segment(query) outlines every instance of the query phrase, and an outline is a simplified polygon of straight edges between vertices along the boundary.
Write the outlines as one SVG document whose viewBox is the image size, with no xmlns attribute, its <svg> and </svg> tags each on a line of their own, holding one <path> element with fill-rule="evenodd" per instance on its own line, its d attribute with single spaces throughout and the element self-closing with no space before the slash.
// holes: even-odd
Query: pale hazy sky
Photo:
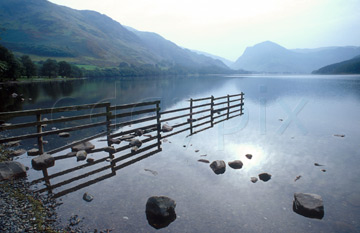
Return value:
<svg viewBox="0 0 360 233">
<path fill-rule="evenodd" d="M 344 46 L 349 45 L 360 46 L 360 0 L 50 0 L 51 2 L 77 9 L 95 10 L 110 17 L 124 25 L 133 27 L 138 30 L 155 32 L 180 46 L 210 53 L 224 57 L 231 60 L 236 60 L 243 52 L 246 47 L 268 40 L 275 42 L 289 49 L 298 48 L 312 48 L 328 46 Z"/>
</svg>

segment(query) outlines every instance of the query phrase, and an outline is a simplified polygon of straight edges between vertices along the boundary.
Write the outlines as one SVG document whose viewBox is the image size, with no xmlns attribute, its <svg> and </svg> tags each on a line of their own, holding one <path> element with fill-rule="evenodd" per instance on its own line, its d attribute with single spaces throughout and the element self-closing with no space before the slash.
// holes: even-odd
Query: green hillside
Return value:
<svg viewBox="0 0 360 233">
<path fill-rule="evenodd" d="M 119 23 L 106 16 L 94 11 L 76 10 L 51 3 L 45 0 L 0 0 L 0 28 L 6 29 L 0 35 L 0 43 L 18 55 L 28 54 L 35 61 L 44 60 L 48 58 L 86 65 L 93 65 L 101 67 L 117 67 L 120 63 L 137 66 L 147 64 L 166 69 L 177 66 L 200 69 L 207 67 L 223 70 L 228 70 L 222 62 L 183 49 L 154 33 L 148 34 L 135 33 L 127 29 Z"/>
</svg>

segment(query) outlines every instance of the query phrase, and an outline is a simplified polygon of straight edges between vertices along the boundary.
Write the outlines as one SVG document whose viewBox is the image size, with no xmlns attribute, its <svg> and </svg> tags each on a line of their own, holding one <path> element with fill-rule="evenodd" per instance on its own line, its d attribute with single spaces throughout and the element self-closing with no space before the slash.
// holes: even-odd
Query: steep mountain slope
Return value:
<svg viewBox="0 0 360 233">
<path fill-rule="evenodd" d="M 190 50 L 192 51 L 199 54 L 207 56 L 214 59 L 222 61 L 223 63 L 229 67 L 231 67 L 232 66 L 234 62 L 222 57 L 208 53 L 202 51 L 194 50 Z"/>
<path fill-rule="evenodd" d="M 178 65 L 198 68 L 208 66 L 224 69 L 225 65 L 212 59 L 205 59 L 201 56 L 179 47 L 156 34 L 150 34 L 135 33 L 127 29 L 119 23 L 106 16 L 94 11 L 81 11 L 54 4 L 44 0 L 0 0 L 0 28 L 5 28 L 5 32 L 0 34 L 0 43 L 18 54 L 29 54 L 35 60 L 43 60 L 47 58 L 53 58 L 81 64 L 90 64 L 100 66 L 117 66 L 122 62 L 132 65 L 150 64 L 155 65 L 160 63 L 166 66 Z"/>
<path fill-rule="evenodd" d="M 355 57 L 355 58 L 338 63 L 326 66 L 319 69 L 320 70 L 313 71 L 313 74 L 360 74 L 360 56 Z"/>
<path fill-rule="evenodd" d="M 195 65 L 200 64 L 203 66 L 216 66 L 225 69 L 229 68 L 219 60 L 216 60 L 206 56 L 198 54 L 187 49 L 182 48 L 170 41 L 165 39 L 156 33 L 150 32 L 139 31 L 130 27 L 125 27 L 132 32 L 140 38 L 151 52 L 158 55 L 159 59 L 163 59 L 162 62 L 165 63 L 169 63 L 177 64 L 190 67 L 195 67 Z"/>
<path fill-rule="evenodd" d="M 246 48 L 244 54 L 236 61 L 232 67 L 234 69 L 243 69 L 257 72 L 276 73 L 310 73 L 314 70 L 329 64 L 339 62 L 353 57 L 360 54 L 360 47 L 333 47 L 314 49 L 303 49 L 289 50 L 275 43 L 268 41 Z"/>
</svg>

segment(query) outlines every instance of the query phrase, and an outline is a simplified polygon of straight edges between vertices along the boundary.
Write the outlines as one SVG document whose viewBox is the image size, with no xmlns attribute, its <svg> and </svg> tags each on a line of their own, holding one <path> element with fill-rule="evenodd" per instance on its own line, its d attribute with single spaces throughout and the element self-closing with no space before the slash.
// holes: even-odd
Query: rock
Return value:
<svg viewBox="0 0 360 233">
<path fill-rule="evenodd" d="M 166 227 L 172 222 L 176 219 L 175 206 L 176 208 L 176 202 L 170 198 L 165 196 L 153 196 L 148 199 L 146 205 L 146 215 L 149 225 L 150 225 L 156 229 L 160 229 Z"/>
<path fill-rule="evenodd" d="M 251 182 L 255 183 L 259 180 L 258 179 L 257 177 L 251 177 Z"/>
<path fill-rule="evenodd" d="M 129 143 L 130 146 L 140 148 L 142 144 L 142 142 L 138 139 L 132 139 Z"/>
<path fill-rule="evenodd" d="M 139 147 L 135 146 L 131 148 L 131 153 L 135 153 L 138 149 L 138 148 Z"/>
<path fill-rule="evenodd" d="M 322 172 L 326 172 L 326 169 L 321 169 Z"/>
<path fill-rule="evenodd" d="M 145 168 L 144 171 L 150 172 L 151 174 L 155 176 L 158 175 L 158 172 L 150 169 Z"/>
<path fill-rule="evenodd" d="M 19 150 L 13 150 L 9 152 L 9 156 L 12 157 L 16 157 L 21 155 L 27 152 L 25 151 L 27 150 L 21 149 L 17 149 Z"/>
<path fill-rule="evenodd" d="M 86 160 L 89 164 L 90 163 L 94 162 L 94 159 L 93 158 L 89 158 Z"/>
<path fill-rule="evenodd" d="M 228 164 L 229 166 L 234 169 L 241 169 L 243 165 L 243 163 L 239 160 L 234 160 L 236 161 L 228 162 Z"/>
<path fill-rule="evenodd" d="M 81 161 L 86 159 L 87 155 L 87 154 L 85 150 L 81 150 L 77 152 L 76 155 L 77 161 Z"/>
<path fill-rule="evenodd" d="M 63 138 L 70 137 L 70 133 L 66 132 L 61 132 L 63 133 L 59 133 L 58 136 L 61 137 L 65 137 Z"/>
<path fill-rule="evenodd" d="M 108 140 L 110 141 L 109 142 L 112 144 L 120 144 L 121 142 L 121 140 L 120 139 L 116 139 L 112 138 Z"/>
<path fill-rule="evenodd" d="M 121 137 L 120 136 L 120 140 L 131 141 L 131 139 L 132 139 L 136 136 L 134 135 L 125 135 Z"/>
<path fill-rule="evenodd" d="M 84 150 L 87 152 L 88 152 L 95 148 L 95 147 L 92 143 L 88 142 L 83 142 L 85 143 L 81 143 L 76 145 L 71 148 L 72 150 L 72 151 L 76 152 Z"/>
<path fill-rule="evenodd" d="M 7 161 L 5 162 L 1 162 L 0 165 L 0 182 L 1 180 L 10 179 L 14 179 L 22 177 L 26 177 L 26 167 L 22 164 L 18 162 L 14 161 Z"/>
<path fill-rule="evenodd" d="M 213 161 L 210 165 L 211 170 L 212 169 L 214 173 L 218 175 L 218 174 L 222 174 L 224 173 L 226 169 L 226 165 L 224 161 L 222 160 L 215 160 L 217 161 Z"/>
<path fill-rule="evenodd" d="M 76 152 L 70 152 L 65 155 L 68 157 L 75 157 L 76 156 Z"/>
<path fill-rule="evenodd" d="M 15 98 L 19 95 L 17 93 L 13 93 L 11 94 L 12 98 Z"/>
<path fill-rule="evenodd" d="M 324 209 L 322 197 L 320 195 L 307 193 L 295 193 L 294 196 L 293 207 L 293 211 L 301 215 L 306 217 L 313 218 L 322 219 L 324 215 Z"/>
<path fill-rule="evenodd" d="M 137 129 L 134 134 L 137 136 L 142 136 L 144 134 L 144 130 L 140 129 Z"/>
<path fill-rule="evenodd" d="M 187 121 L 189 123 L 196 122 L 198 120 L 196 119 L 192 119 L 188 118 Z"/>
<path fill-rule="evenodd" d="M 39 153 L 39 149 L 34 148 L 27 151 L 28 156 L 34 156 L 39 155 L 40 151 Z"/>
<path fill-rule="evenodd" d="M 265 182 L 269 181 L 271 179 L 271 175 L 267 173 L 263 173 L 259 174 L 259 179 Z"/>
<path fill-rule="evenodd" d="M 248 159 L 252 159 L 252 154 L 247 154 L 245 155 Z"/>
<path fill-rule="evenodd" d="M 36 170 L 40 170 L 51 167 L 55 165 L 55 158 L 50 155 L 45 153 L 32 159 L 32 167 Z"/>
<path fill-rule="evenodd" d="M 106 147 L 105 146 L 104 151 L 110 153 L 115 153 L 116 151 L 116 149 L 114 147 L 110 146 Z"/>
<path fill-rule="evenodd" d="M 302 176 L 300 174 L 299 176 L 296 176 L 295 180 L 294 178 L 294 182 L 295 182 L 301 178 Z"/>
<path fill-rule="evenodd" d="M 16 147 L 20 145 L 20 141 L 13 141 L 5 143 L 5 145 L 3 146 L 8 147 Z"/>
<path fill-rule="evenodd" d="M 199 151 L 200 150 L 195 150 L 195 153 L 198 153 Z"/>
<path fill-rule="evenodd" d="M 317 163 L 314 163 L 315 166 L 325 166 Z"/>
<path fill-rule="evenodd" d="M 164 124 L 162 127 L 162 131 L 165 132 L 169 132 L 173 130 L 173 127 L 169 126 L 168 124 Z"/>
<path fill-rule="evenodd" d="M 345 137 L 345 135 L 343 134 L 335 134 L 332 136 L 339 137 Z"/>
<path fill-rule="evenodd" d="M 211 162 L 208 160 L 203 159 L 199 159 L 198 162 L 209 163 Z"/>
<path fill-rule="evenodd" d="M 88 201 L 86 202 L 91 202 L 92 201 L 94 197 L 91 195 L 87 193 L 84 193 L 83 196 L 83 200 Z"/>
</svg>

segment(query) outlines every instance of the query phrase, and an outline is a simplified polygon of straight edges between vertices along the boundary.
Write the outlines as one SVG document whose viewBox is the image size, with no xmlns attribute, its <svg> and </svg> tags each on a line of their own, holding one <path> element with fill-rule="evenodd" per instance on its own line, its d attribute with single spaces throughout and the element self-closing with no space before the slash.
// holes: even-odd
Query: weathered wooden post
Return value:
<svg viewBox="0 0 360 233">
<path fill-rule="evenodd" d="M 240 115 L 243 115 L 243 108 L 244 100 L 243 102 L 244 98 L 244 96 L 243 98 L 244 94 L 245 93 L 241 92 L 241 100 L 240 105 L 241 103 L 240 108 Z"/>
<path fill-rule="evenodd" d="M 194 134 L 193 133 L 193 123 L 192 125 L 193 121 L 193 114 L 192 116 L 193 112 L 193 100 L 191 97 L 190 102 L 190 123 L 189 121 L 190 125 L 190 135 Z"/>
<path fill-rule="evenodd" d="M 38 142 L 39 154 L 43 154 L 44 153 L 43 138 L 42 136 L 38 136 L 37 139 L 39 140 L 37 140 Z M 36 115 L 38 124 L 37 127 L 37 133 L 42 133 L 41 117 L 41 114 L 40 113 L 36 113 L 38 114 Z"/>
<path fill-rule="evenodd" d="M 157 133 L 158 145 L 158 149 L 161 150 L 161 127 L 160 116 L 161 118 L 160 112 L 161 108 L 160 110 L 160 102 L 159 100 L 156 104 L 156 111 L 157 127 Z"/>
<path fill-rule="evenodd" d="M 227 98 L 227 119 L 229 119 L 230 104 L 230 97 L 228 93 Z"/>
<path fill-rule="evenodd" d="M 110 103 L 106 103 L 105 107 L 106 115 L 106 125 L 107 141 L 108 148 L 109 147 L 113 144 L 109 141 L 111 140 L 110 136 L 111 132 L 111 126 L 110 128 L 111 123 L 112 115 L 110 107 Z M 114 158 L 113 152 L 110 149 L 109 152 L 109 158 Z"/>
<path fill-rule="evenodd" d="M 214 97 L 212 94 L 211 99 L 211 107 L 210 105 L 211 109 L 211 127 L 215 126 L 214 125 L 214 116 L 213 118 L 214 110 Z"/>
</svg>

